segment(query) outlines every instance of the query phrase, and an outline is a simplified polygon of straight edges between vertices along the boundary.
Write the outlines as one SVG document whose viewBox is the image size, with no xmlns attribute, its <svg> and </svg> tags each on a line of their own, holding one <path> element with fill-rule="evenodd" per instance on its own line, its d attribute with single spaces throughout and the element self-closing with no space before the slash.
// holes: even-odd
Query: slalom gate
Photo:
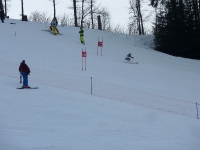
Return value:
<svg viewBox="0 0 200 150">
<path fill-rule="evenodd" d="M 49 71 L 30 67 L 31 71 L 31 75 L 29 78 L 29 82 L 33 82 L 41 84 L 69 90 L 75 91 L 92 95 L 110 99 L 129 103 L 158 110 L 172 113 L 193 118 L 199 119 L 198 112 L 198 107 L 200 104 L 193 102 L 165 97 L 136 90 L 121 86 L 110 83 L 89 77 L 78 76 Z M 13 78 L 20 80 L 20 74 L 18 71 L 19 64 L 15 64 L 7 62 L 0 61 L 0 75 Z"/>
</svg>

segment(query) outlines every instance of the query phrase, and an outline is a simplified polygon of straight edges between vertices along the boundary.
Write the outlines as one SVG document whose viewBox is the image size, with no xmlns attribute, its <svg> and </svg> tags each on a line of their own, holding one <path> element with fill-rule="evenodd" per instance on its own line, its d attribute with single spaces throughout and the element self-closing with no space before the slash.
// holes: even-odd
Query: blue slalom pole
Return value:
<svg viewBox="0 0 200 150">
<path fill-rule="evenodd" d="M 92 94 L 92 76 L 91 78 L 91 96 Z"/>
<path fill-rule="evenodd" d="M 198 112 L 198 105 L 196 101 L 196 103 L 197 115 L 197 119 L 199 119 Z"/>
</svg>

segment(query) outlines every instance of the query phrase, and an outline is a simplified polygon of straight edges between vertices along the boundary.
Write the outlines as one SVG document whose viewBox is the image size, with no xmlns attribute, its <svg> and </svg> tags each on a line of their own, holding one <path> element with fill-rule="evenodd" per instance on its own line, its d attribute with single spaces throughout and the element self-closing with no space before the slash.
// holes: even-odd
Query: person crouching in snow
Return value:
<svg viewBox="0 0 200 150">
<path fill-rule="evenodd" d="M 51 22 L 50 30 L 52 31 L 55 36 L 57 33 L 59 33 L 58 28 L 57 30 L 57 25 L 58 23 L 56 18 L 53 18 L 53 20 Z"/>
<path fill-rule="evenodd" d="M 28 85 L 28 76 L 30 72 L 30 70 L 26 63 L 25 64 L 25 60 L 23 60 L 20 65 L 19 67 L 19 71 L 23 77 L 23 84 L 22 88 L 30 88 Z"/>
<path fill-rule="evenodd" d="M 82 44 L 85 44 L 84 37 L 84 31 L 81 27 L 79 32 L 80 36 L 80 40 Z"/>
<path fill-rule="evenodd" d="M 135 58 L 131 56 L 131 53 L 129 53 L 125 58 L 125 60 L 130 61 L 130 58 Z"/>
</svg>

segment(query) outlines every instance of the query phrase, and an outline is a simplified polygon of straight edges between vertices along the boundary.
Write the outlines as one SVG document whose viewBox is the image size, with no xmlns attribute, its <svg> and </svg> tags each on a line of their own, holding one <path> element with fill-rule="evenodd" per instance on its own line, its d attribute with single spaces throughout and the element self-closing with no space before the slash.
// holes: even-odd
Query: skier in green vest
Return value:
<svg viewBox="0 0 200 150">
<path fill-rule="evenodd" d="M 84 31 L 81 27 L 79 32 L 80 36 L 80 39 L 81 43 L 85 45 L 84 36 Z"/>
</svg>

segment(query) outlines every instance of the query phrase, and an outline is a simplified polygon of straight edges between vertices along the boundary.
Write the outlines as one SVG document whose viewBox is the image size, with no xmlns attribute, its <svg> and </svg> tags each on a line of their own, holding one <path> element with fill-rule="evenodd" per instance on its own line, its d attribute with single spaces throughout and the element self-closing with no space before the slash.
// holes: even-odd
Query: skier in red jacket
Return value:
<svg viewBox="0 0 200 150">
<path fill-rule="evenodd" d="M 19 71 L 23 77 L 23 84 L 22 88 L 30 88 L 28 85 L 28 76 L 30 72 L 30 70 L 26 63 L 25 64 L 25 60 L 23 60 L 20 65 L 19 67 Z"/>
</svg>

